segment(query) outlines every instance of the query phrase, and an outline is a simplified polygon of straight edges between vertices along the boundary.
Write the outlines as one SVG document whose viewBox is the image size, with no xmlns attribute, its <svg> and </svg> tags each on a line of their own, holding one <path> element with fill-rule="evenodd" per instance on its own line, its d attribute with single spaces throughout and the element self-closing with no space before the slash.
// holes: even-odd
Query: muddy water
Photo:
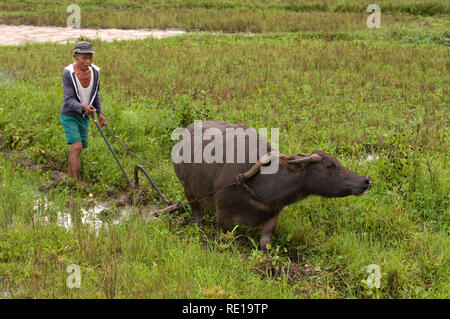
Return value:
<svg viewBox="0 0 450 319">
<path fill-rule="evenodd" d="M 187 31 L 179 30 L 140 29 L 131 30 L 115 29 L 78 29 L 65 27 L 45 26 L 17 25 L 0 25 L 0 45 L 18 45 L 29 42 L 56 42 L 61 43 L 74 42 L 81 36 L 85 36 L 92 39 L 98 38 L 104 41 L 127 40 L 143 39 L 148 37 L 159 38 L 163 38 L 185 34 Z"/>
<path fill-rule="evenodd" d="M 91 230 L 98 234 L 100 229 L 104 228 L 108 228 L 108 224 L 120 224 L 134 213 L 136 213 L 137 209 L 128 204 L 122 207 L 120 212 L 120 216 L 114 218 L 107 223 L 104 222 L 103 218 L 104 212 L 108 210 L 114 204 L 110 202 L 99 202 L 92 207 L 80 209 L 80 220 L 83 225 L 88 225 Z M 68 231 L 73 230 L 74 224 L 73 215 L 69 213 L 58 211 L 55 204 L 44 197 L 39 197 L 34 202 L 34 218 L 35 222 L 42 223 L 46 225 L 50 223 L 49 217 L 41 213 L 48 210 L 57 211 L 55 223 L 60 227 Z M 145 218 L 151 220 L 157 219 L 150 212 Z"/>
<path fill-rule="evenodd" d="M 11 299 L 11 292 L 9 288 L 6 288 L 3 290 L 0 289 L 0 299 Z"/>
</svg>

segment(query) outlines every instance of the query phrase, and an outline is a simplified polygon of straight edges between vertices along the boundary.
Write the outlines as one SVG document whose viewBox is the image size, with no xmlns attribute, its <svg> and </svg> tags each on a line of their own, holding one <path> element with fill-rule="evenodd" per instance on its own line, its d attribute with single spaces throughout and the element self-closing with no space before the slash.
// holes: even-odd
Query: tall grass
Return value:
<svg viewBox="0 0 450 319">
<path fill-rule="evenodd" d="M 279 1 L 275 0 L 267 1 L 238 1 L 234 0 L 224 1 L 198 0 L 188 1 L 129 1 L 118 0 L 97 2 L 97 1 L 86 0 L 77 2 L 81 9 L 82 27 L 156 28 L 180 28 L 190 30 L 220 31 L 231 32 L 328 31 L 350 31 L 366 29 L 367 10 L 368 3 L 354 0 L 340 1 L 335 0 L 325 1 Z M 35 0 L 26 1 L 9 1 L 0 5 L 0 23 L 13 24 L 55 25 L 64 26 L 69 15 L 66 11 L 67 3 L 63 1 L 47 2 Z M 443 0 L 430 0 L 401 1 L 385 0 L 376 2 L 381 6 L 383 25 L 390 25 L 398 20 L 404 21 L 415 17 L 405 15 L 422 16 L 447 16 L 450 12 L 448 2 Z"/>
<path fill-rule="evenodd" d="M 170 225 L 170 218 L 149 223 L 133 215 L 120 225 L 111 225 L 97 235 L 88 228 L 80 226 L 71 231 L 62 230 L 54 223 L 45 226 L 32 216 L 38 212 L 33 208 L 38 195 L 37 186 L 48 181 L 43 171 L 32 172 L 13 164 L 1 155 L 0 160 L 0 252 L 0 291 L 2 295 L 6 292 L 13 298 L 215 298 L 232 297 L 236 298 L 263 297 L 286 298 L 295 297 L 294 288 L 285 283 L 274 280 L 261 280 L 248 263 L 243 262 L 242 258 L 231 251 L 219 250 L 199 240 L 199 232 L 194 226 L 188 226 L 183 229 L 184 236 L 179 236 Z M 76 194 L 53 192 L 46 195 L 63 211 L 69 211 L 64 202 L 75 202 L 82 206 L 85 199 Z M 78 264 L 81 269 L 81 288 L 68 288 L 66 281 L 69 275 L 66 270 L 69 264 Z M 51 216 L 52 212 L 47 209 L 42 211 L 43 216 Z"/>
</svg>

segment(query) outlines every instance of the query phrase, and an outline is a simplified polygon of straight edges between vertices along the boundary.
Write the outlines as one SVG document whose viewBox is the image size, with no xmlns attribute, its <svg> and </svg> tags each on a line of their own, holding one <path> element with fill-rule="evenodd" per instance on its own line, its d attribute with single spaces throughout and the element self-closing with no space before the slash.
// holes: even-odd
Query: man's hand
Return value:
<svg viewBox="0 0 450 319">
<path fill-rule="evenodd" d="M 93 116 L 95 114 L 96 110 L 92 105 L 83 105 L 82 108 L 86 113 L 89 116 Z"/>
<path fill-rule="evenodd" d="M 107 122 L 105 116 L 102 114 L 98 114 L 99 125 L 102 127 L 102 126 L 107 125 Z"/>
</svg>

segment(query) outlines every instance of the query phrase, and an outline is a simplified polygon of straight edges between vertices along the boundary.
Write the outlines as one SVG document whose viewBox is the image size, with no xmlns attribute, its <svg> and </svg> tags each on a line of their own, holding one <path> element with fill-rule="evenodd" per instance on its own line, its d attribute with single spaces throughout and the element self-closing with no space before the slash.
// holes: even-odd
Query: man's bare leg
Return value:
<svg viewBox="0 0 450 319">
<path fill-rule="evenodd" d="M 78 179 L 76 180 L 81 180 L 80 173 L 80 160 L 82 149 L 82 143 L 80 142 L 76 142 L 72 144 L 71 145 L 71 150 L 69 154 L 68 161 L 68 176 L 71 177 Z"/>
</svg>

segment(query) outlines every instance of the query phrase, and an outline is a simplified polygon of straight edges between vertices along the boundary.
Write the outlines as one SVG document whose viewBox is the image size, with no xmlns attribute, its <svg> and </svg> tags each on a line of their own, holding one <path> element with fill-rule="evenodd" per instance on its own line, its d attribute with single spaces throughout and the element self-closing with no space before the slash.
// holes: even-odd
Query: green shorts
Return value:
<svg viewBox="0 0 450 319">
<path fill-rule="evenodd" d="M 88 137 L 89 121 L 89 117 L 75 116 L 71 116 L 60 114 L 60 121 L 64 129 L 67 142 L 67 144 L 71 144 L 77 142 L 82 142 L 82 147 L 87 149 L 88 145 Z"/>
</svg>

